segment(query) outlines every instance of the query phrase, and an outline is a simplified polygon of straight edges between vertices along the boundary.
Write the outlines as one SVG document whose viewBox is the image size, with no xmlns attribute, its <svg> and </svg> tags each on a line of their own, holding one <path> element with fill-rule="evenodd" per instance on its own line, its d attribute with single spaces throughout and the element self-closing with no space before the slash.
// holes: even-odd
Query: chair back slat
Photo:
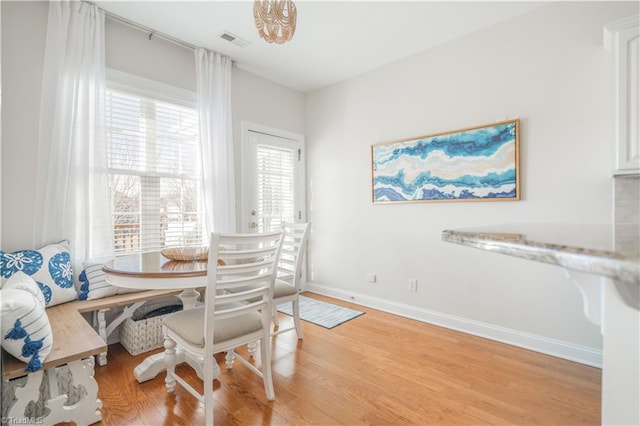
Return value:
<svg viewBox="0 0 640 426">
<path fill-rule="evenodd" d="M 216 310 L 216 320 L 230 318 L 235 317 L 261 309 L 266 309 L 262 301 L 250 302 L 252 303 L 241 304 L 235 303 L 231 305 L 227 304 L 223 304 L 221 308 Z"/>
<path fill-rule="evenodd" d="M 309 223 L 283 223 L 282 228 L 284 235 L 276 272 L 278 278 L 289 282 L 294 285 L 297 292 L 299 289 L 301 278 L 302 263 L 308 235 Z"/>
<path fill-rule="evenodd" d="M 294 270 L 296 265 L 296 260 L 292 260 L 284 258 L 281 256 L 279 260 L 278 267 L 278 269 L 289 270 L 289 271 Z"/>
<path fill-rule="evenodd" d="M 272 271 L 267 273 L 262 273 L 248 277 L 236 277 L 218 281 L 217 290 L 233 290 L 237 288 L 243 289 L 247 286 L 256 287 L 262 287 L 271 288 L 270 282 L 273 276 Z"/>
<path fill-rule="evenodd" d="M 224 260 L 222 261 L 230 260 L 245 259 L 253 257 L 256 258 L 269 255 L 272 253 L 272 247 L 268 246 L 264 247 L 260 247 L 249 249 L 239 249 L 235 250 L 227 249 L 222 249 L 219 253 L 219 259 Z"/>
<path fill-rule="evenodd" d="M 273 257 L 276 255 L 274 254 L 265 259 L 261 259 L 250 263 L 245 263 L 221 266 L 218 266 L 218 272 L 217 270 L 218 277 L 220 277 L 246 274 L 262 270 L 269 267 L 273 262 Z"/>
</svg>

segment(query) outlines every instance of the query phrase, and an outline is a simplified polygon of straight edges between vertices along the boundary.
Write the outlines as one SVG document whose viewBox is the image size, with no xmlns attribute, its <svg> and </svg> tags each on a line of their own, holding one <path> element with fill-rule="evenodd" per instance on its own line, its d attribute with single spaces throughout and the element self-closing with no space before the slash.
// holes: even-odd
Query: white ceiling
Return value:
<svg viewBox="0 0 640 426">
<path fill-rule="evenodd" d="M 292 40 L 282 45 L 270 44 L 260 39 L 254 26 L 252 10 L 253 1 L 94 1 L 100 8 L 193 45 L 205 47 L 230 56 L 240 68 L 281 84 L 303 92 L 311 91 L 357 75 L 524 13 L 543 4 L 538 2 L 508 1 L 489 2 L 479 1 L 321 1 L 295 0 L 298 12 L 296 32 Z M 249 46 L 242 48 L 220 38 L 222 31 L 227 31 L 250 42 Z"/>
</svg>

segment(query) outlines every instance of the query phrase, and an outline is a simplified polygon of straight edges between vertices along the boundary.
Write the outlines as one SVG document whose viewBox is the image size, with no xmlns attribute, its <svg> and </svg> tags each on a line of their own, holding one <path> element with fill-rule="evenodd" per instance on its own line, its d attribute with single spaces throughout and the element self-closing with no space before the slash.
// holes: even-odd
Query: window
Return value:
<svg viewBox="0 0 640 426">
<path fill-rule="evenodd" d="M 106 139 L 114 231 L 114 246 L 116 254 L 136 252 L 157 251 L 166 247 L 181 246 L 202 246 L 206 233 L 201 184 L 198 115 L 194 105 L 187 102 L 176 102 L 176 97 L 168 99 L 160 94 L 149 93 L 115 84 L 109 84 L 106 95 Z"/>
</svg>

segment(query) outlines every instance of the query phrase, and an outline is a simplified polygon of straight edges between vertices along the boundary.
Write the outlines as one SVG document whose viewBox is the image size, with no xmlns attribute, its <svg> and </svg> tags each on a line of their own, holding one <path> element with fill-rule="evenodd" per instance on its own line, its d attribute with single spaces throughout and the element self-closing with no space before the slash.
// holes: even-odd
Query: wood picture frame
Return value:
<svg viewBox="0 0 640 426">
<path fill-rule="evenodd" d="M 371 145 L 372 199 L 373 204 L 385 204 L 403 202 L 482 201 L 520 201 L 519 132 L 519 118 L 469 128 Z"/>
</svg>

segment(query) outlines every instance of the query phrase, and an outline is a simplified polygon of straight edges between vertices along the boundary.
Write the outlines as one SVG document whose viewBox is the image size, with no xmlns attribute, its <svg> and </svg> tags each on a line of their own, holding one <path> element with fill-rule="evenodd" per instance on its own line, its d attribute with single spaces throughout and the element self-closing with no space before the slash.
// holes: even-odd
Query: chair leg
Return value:
<svg viewBox="0 0 640 426">
<path fill-rule="evenodd" d="M 212 356 L 204 358 L 204 377 L 203 379 L 205 415 L 205 424 L 214 426 L 214 411 L 213 390 L 214 372 L 215 358 Z"/>
<path fill-rule="evenodd" d="M 275 329 L 276 328 L 280 327 L 279 326 L 278 314 L 277 307 L 274 303 L 273 305 L 273 311 L 272 315 Z"/>
<path fill-rule="evenodd" d="M 266 396 L 269 401 L 275 400 L 275 394 L 273 384 L 271 361 L 270 339 L 266 338 L 262 338 L 260 341 L 260 348 L 261 356 L 262 372 Z"/>
<path fill-rule="evenodd" d="M 233 362 L 235 358 L 235 353 L 233 349 L 229 349 L 231 350 L 228 350 L 225 356 L 226 362 L 226 368 L 230 370 L 233 366 Z"/>
<path fill-rule="evenodd" d="M 164 354 L 164 359 L 166 370 L 165 386 L 166 386 L 167 393 L 175 393 L 175 385 L 176 381 L 174 376 L 175 372 L 176 358 L 176 342 L 166 334 L 164 342 L 165 351 Z"/>
<path fill-rule="evenodd" d="M 248 355 L 252 358 L 255 358 L 255 354 L 257 349 L 257 341 L 253 341 L 255 342 L 248 343 L 247 346 Z"/>
<path fill-rule="evenodd" d="M 292 301 L 292 310 L 295 328 L 298 338 L 299 339 L 303 339 L 303 334 L 300 320 L 299 305 L 299 300 L 297 297 L 296 299 Z"/>
</svg>

